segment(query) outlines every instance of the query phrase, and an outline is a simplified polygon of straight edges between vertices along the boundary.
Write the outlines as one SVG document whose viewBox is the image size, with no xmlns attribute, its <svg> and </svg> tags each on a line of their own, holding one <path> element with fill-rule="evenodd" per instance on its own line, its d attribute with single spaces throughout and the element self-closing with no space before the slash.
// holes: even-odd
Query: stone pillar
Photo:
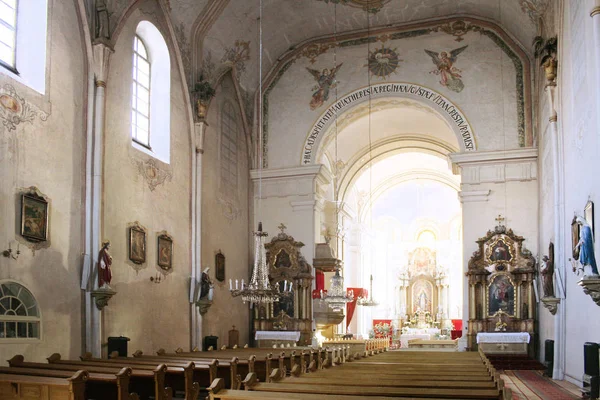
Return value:
<svg viewBox="0 0 600 400">
<path fill-rule="evenodd" d="M 91 291 L 98 289 L 97 272 L 98 256 L 101 242 L 103 239 L 101 221 L 102 211 L 103 177 L 103 149 L 106 112 L 105 92 L 109 66 L 110 55 L 115 51 L 104 42 L 98 42 L 93 45 L 94 79 L 95 84 L 93 117 L 94 121 L 91 155 L 92 159 L 91 166 L 91 216 L 90 227 L 88 231 L 91 248 L 90 267 L 86 272 L 88 276 L 84 277 L 88 284 L 86 290 L 86 351 L 92 353 L 94 357 L 101 357 L 102 335 L 103 331 L 102 322 L 102 312 L 96 305 Z"/>
<path fill-rule="evenodd" d="M 192 263 L 190 285 L 190 295 L 191 333 L 191 347 L 201 349 L 203 333 L 202 317 L 198 308 L 196 305 L 194 296 L 196 292 L 195 288 L 200 284 L 202 273 L 202 181 L 203 170 L 202 166 L 204 150 L 204 137 L 207 125 L 203 120 L 194 124 L 194 136 L 195 146 L 192 157 L 194 161 L 194 169 L 193 192 L 194 196 L 193 209 L 193 242 Z"/>
</svg>

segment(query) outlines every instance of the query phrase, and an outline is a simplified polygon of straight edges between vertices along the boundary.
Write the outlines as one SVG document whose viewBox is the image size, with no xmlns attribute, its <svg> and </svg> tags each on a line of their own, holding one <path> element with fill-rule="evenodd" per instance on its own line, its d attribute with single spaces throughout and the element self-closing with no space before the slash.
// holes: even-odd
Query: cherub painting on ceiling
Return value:
<svg viewBox="0 0 600 400">
<path fill-rule="evenodd" d="M 329 69 L 325 68 L 321 71 L 309 68 L 307 69 L 315 79 L 317 83 L 311 89 L 313 93 L 310 105 L 311 110 L 315 110 L 324 104 L 323 103 L 329 99 L 329 92 L 337 86 L 336 74 L 344 63 L 339 63 L 336 67 Z"/>
<path fill-rule="evenodd" d="M 455 92 L 461 92 L 464 88 L 464 84 L 462 80 L 462 71 L 453 65 L 457 62 L 457 56 L 469 46 L 464 46 L 448 52 L 444 51 L 439 53 L 425 49 L 424 51 L 429 55 L 437 68 L 429 72 L 440 76 L 440 84 Z"/>
</svg>

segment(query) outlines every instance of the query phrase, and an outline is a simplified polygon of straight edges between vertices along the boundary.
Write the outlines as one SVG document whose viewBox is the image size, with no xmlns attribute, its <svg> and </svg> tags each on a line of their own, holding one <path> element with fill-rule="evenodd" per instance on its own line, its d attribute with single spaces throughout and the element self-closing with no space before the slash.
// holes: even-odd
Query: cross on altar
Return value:
<svg viewBox="0 0 600 400">
<path fill-rule="evenodd" d="M 499 214 L 498 217 L 497 216 L 495 220 L 498 222 L 499 225 L 503 224 L 501 223 L 506 219 L 500 215 L 502 214 Z"/>
<path fill-rule="evenodd" d="M 282 223 L 278 226 L 278 229 L 282 230 L 281 231 L 281 233 L 286 233 L 283 231 L 286 231 L 284 230 L 288 228 Z"/>
</svg>

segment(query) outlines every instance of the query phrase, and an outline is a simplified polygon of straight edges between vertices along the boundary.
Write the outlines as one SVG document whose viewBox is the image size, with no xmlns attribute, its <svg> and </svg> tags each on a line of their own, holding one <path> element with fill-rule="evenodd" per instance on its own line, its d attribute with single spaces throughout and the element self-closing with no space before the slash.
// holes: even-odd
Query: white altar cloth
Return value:
<svg viewBox="0 0 600 400">
<path fill-rule="evenodd" d="M 431 335 L 427 334 L 403 334 L 400 336 L 401 348 L 408 348 L 408 341 L 414 339 L 418 339 L 431 340 Z"/>
<path fill-rule="evenodd" d="M 406 330 L 406 334 L 428 334 L 434 336 L 437 334 L 441 334 L 441 330 L 438 328 L 407 328 Z"/>
<path fill-rule="evenodd" d="M 278 340 L 293 341 L 297 342 L 300 338 L 300 331 L 256 331 L 255 336 L 255 340 Z"/>
<path fill-rule="evenodd" d="M 529 333 L 525 332 L 481 332 L 477 334 L 477 343 L 530 343 L 530 337 Z"/>
</svg>

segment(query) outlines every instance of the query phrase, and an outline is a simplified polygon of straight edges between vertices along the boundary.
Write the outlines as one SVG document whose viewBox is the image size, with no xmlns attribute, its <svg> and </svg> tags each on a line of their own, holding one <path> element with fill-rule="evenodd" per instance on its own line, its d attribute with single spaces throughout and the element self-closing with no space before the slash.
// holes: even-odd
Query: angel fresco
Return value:
<svg viewBox="0 0 600 400">
<path fill-rule="evenodd" d="M 457 60 L 457 56 L 469 46 L 464 46 L 453 50 L 449 53 L 444 51 L 439 54 L 433 51 L 428 50 L 424 50 L 432 59 L 433 62 L 436 66 L 438 68 L 430 72 L 436 75 L 440 75 L 440 84 L 455 92 L 460 92 L 464 89 L 464 85 L 461 79 L 462 77 L 462 71 L 454 66 L 454 64 Z"/>
<path fill-rule="evenodd" d="M 307 69 L 313 76 L 318 83 L 310 90 L 314 90 L 310 104 L 311 110 L 314 110 L 321 106 L 329 97 L 329 91 L 337 86 L 336 74 L 344 63 L 342 63 L 331 69 L 325 68 L 321 71 L 309 68 Z"/>
</svg>

